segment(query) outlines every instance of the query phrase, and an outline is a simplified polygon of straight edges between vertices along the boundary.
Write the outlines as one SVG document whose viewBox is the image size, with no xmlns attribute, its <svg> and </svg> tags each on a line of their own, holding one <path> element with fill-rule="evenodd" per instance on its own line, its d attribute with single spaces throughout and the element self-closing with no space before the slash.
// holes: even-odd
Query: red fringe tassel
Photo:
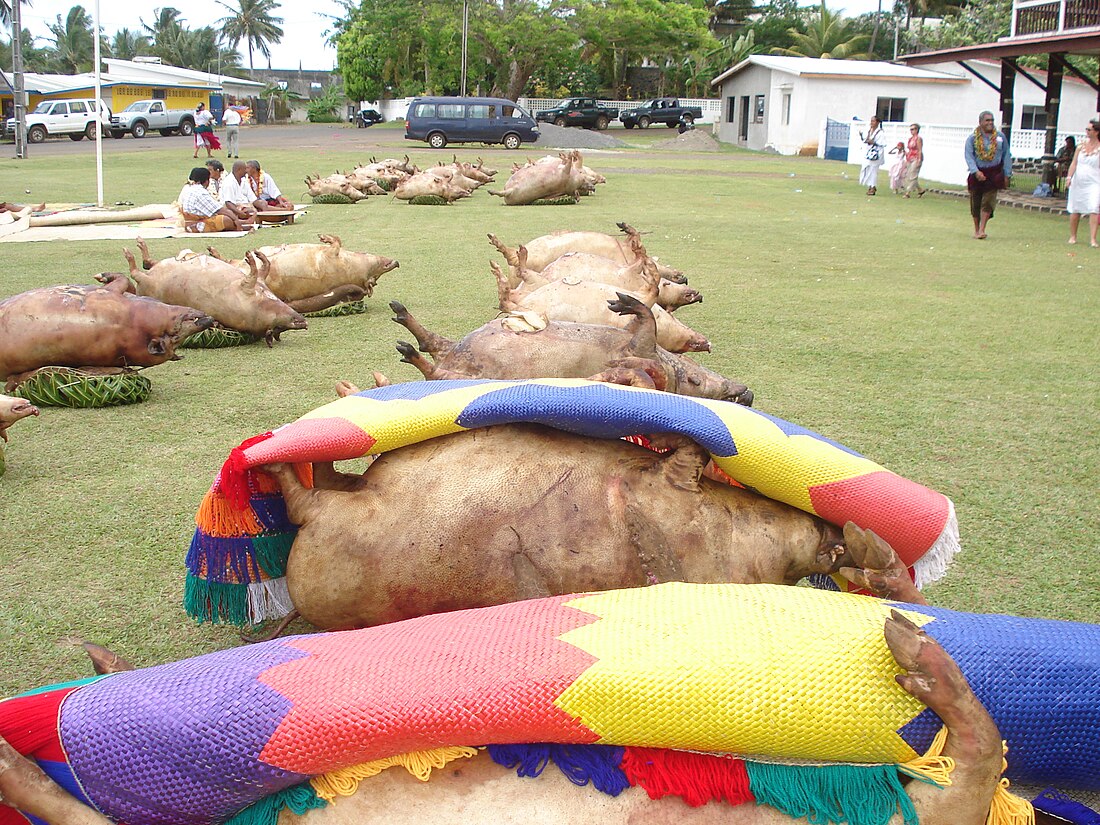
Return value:
<svg viewBox="0 0 1100 825">
<path fill-rule="evenodd" d="M 245 510 L 249 505 L 250 494 L 247 475 L 249 467 L 244 452 L 249 447 L 273 437 L 270 431 L 242 441 L 240 445 L 232 450 L 222 468 L 220 476 L 220 489 L 231 506 L 239 510 Z"/>
<path fill-rule="evenodd" d="M 690 807 L 699 807 L 709 802 L 723 800 L 733 805 L 756 801 L 749 784 L 749 778 L 743 761 L 739 759 L 672 750 L 634 747 L 626 747 L 620 767 L 630 783 L 643 788 L 653 800 L 672 795 L 681 796 Z"/>
</svg>

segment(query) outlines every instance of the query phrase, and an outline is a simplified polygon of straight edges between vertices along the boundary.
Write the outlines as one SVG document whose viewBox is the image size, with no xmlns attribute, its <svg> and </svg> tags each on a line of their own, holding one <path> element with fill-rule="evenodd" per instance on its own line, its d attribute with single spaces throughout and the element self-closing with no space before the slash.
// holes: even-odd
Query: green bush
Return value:
<svg viewBox="0 0 1100 825">
<path fill-rule="evenodd" d="M 310 123 L 333 123 L 342 122 L 340 118 L 335 114 L 331 113 L 318 113 L 307 110 L 307 117 Z"/>
</svg>

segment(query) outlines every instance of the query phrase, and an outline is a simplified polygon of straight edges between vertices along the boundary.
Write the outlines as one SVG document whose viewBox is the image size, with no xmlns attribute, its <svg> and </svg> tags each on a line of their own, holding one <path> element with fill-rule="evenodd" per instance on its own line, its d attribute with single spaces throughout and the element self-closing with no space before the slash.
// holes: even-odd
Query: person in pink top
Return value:
<svg viewBox="0 0 1100 825">
<path fill-rule="evenodd" d="M 924 157 L 923 150 L 923 139 L 920 135 L 920 125 L 914 122 L 910 127 L 910 136 L 906 144 L 906 167 L 903 180 L 902 192 L 905 198 L 909 198 L 915 189 L 919 198 L 928 190 L 920 187 L 918 179 Z"/>
</svg>

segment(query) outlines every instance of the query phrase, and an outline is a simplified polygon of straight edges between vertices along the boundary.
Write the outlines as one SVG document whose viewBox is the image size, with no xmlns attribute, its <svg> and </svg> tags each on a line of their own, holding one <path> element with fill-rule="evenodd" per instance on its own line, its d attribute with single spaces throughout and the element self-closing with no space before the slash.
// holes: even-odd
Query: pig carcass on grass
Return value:
<svg viewBox="0 0 1100 825">
<path fill-rule="evenodd" d="M 428 330 L 399 302 L 390 302 L 395 321 L 408 329 L 418 341 L 419 351 L 410 344 L 398 344 L 403 361 L 417 367 L 427 380 L 484 378 L 505 379 L 601 377 L 623 384 L 623 375 L 632 374 L 636 385 L 646 385 L 677 394 L 735 402 L 751 406 L 754 394 L 744 385 L 708 369 L 684 355 L 671 353 L 657 345 L 655 320 L 649 306 L 625 294 L 615 301 L 613 309 L 625 317 L 626 327 L 551 321 L 525 314 L 494 319 L 456 342 Z M 435 363 L 430 362 L 419 353 L 428 353 Z"/>
<path fill-rule="evenodd" d="M 620 290 L 603 283 L 574 279 L 553 281 L 530 292 L 509 289 L 507 277 L 494 261 L 489 264 L 497 279 L 499 307 L 504 312 L 521 312 L 532 311 L 544 315 L 551 320 L 624 327 L 629 321 L 608 307 L 618 297 Z M 657 344 L 671 352 L 710 352 L 710 344 L 706 337 L 676 319 L 671 313 L 656 304 L 659 286 L 655 285 L 643 292 L 630 294 L 652 308 L 657 327 Z"/>
<path fill-rule="evenodd" d="M 634 263 L 639 255 L 641 233 L 633 227 L 624 223 L 618 223 L 623 234 L 616 236 L 595 232 L 579 232 L 563 230 L 539 237 L 524 244 L 528 255 L 526 268 L 540 272 L 551 263 L 568 252 L 583 252 L 601 256 L 622 264 Z M 511 266 L 518 266 L 518 249 L 504 245 L 495 235 L 489 235 L 490 242 L 499 250 Z M 658 269 L 661 277 L 680 283 L 686 282 L 682 272 L 662 264 L 655 258 L 658 263 Z"/>
<path fill-rule="evenodd" d="M 343 249 L 340 237 L 332 235 L 319 235 L 320 244 L 288 244 L 261 247 L 254 252 L 266 257 L 269 265 L 263 281 L 275 296 L 299 312 L 312 312 L 322 310 L 348 300 L 358 300 L 372 295 L 375 286 L 382 275 L 399 267 L 399 262 L 383 256 Z M 247 261 L 233 260 L 228 262 L 247 274 Z M 209 253 L 220 260 L 224 260 L 214 248 L 208 248 Z"/>
<path fill-rule="evenodd" d="M 151 262 L 143 240 L 138 239 L 148 271 L 139 268 L 132 253 L 126 248 L 123 253 L 130 266 L 129 274 L 135 285 L 138 294 L 171 303 L 200 309 L 226 328 L 265 338 L 270 347 L 283 331 L 307 329 L 306 319 L 276 296 L 264 283 L 263 276 L 271 266 L 263 254 L 247 253 L 245 260 L 250 272 L 246 274 L 232 264 L 209 255 L 193 253 Z M 262 266 L 256 265 L 258 256 Z"/>
<path fill-rule="evenodd" d="M 526 248 L 522 246 L 516 251 L 520 266 L 510 266 L 508 281 L 513 290 L 513 294 L 533 291 L 553 281 L 576 279 L 602 283 L 636 294 L 643 294 L 651 288 L 654 280 L 658 282 L 657 304 L 670 312 L 682 306 L 703 301 L 702 295 L 685 284 L 674 282 L 659 276 L 659 266 L 655 260 L 646 256 L 643 248 L 640 255 L 632 264 L 620 264 L 608 258 L 589 253 L 575 252 L 566 253 L 539 272 L 523 267 L 527 254 Z"/>
<path fill-rule="evenodd" d="M 323 178 L 319 178 L 312 176 L 308 176 L 304 179 L 308 193 L 312 198 L 324 195 L 342 195 L 355 202 L 364 199 L 368 193 L 355 186 L 350 179 L 343 175 L 336 174 Z M 378 188 L 378 193 L 383 193 L 382 189 Z"/>
<path fill-rule="evenodd" d="M 404 179 L 397 184 L 393 192 L 394 198 L 410 201 L 414 198 L 430 196 L 440 198 L 448 203 L 470 196 L 469 191 L 446 178 L 424 172 L 421 172 Z"/>
<path fill-rule="evenodd" d="M 13 296 L 0 303 L 0 377 L 13 383 L 26 373 L 48 366 L 81 368 L 102 367 L 153 366 L 176 358 L 175 349 L 186 338 L 213 325 L 214 319 L 202 311 L 185 305 L 171 305 L 152 298 L 134 296 L 125 276 L 118 275 L 115 281 L 105 286 L 93 285 L 56 286 L 36 289 Z"/>
<path fill-rule="evenodd" d="M 503 198 L 506 205 L 528 205 L 540 200 L 568 197 L 576 198 L 588 185 L 583 172 L 583 163 L 579 152 L 562 153 L 559 163 L 537 163 L 522 167 L 512 173 L 503 190 L 499 191 L 489 190 L 490 194 Z"/>
</svg>

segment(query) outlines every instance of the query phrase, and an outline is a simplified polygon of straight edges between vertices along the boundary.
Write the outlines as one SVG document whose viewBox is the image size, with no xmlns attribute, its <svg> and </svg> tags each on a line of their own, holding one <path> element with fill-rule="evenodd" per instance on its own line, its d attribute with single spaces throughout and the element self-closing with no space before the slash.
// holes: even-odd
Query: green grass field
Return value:
<svg viewBox="0 0 1100 825">
<path fill-rule="evenodd" d="M 139 406 L 88 411 L 52 409 L 13 428 L 0 490 L 0 647 L 5 655 L 0 694 L 89 674 L 84 655 L 62 641 L 71 634 L 98 641 L 143 666 L 237 644 L 234 630 L 193 624 L 182 612 L 183 562 L 199 501 L 231 446 L 333 399 L 333 383 L 342 377 L 367 386 L 375 368 L 396 381 L 420 380 L 416 370 L 399 362 L 393 343 L 408 334 L 389 320 L 388 300 L 399 299 L 431 329 L 458 338 L 497 314 L 488 231 L 513 244 L 562 227 L 613 232 L 619 220 L 649 231 L 648 250 L 687 272 L 706 302 L 682 309 L 678 317 L 709 336 L 715 350 L 700 360 L 754 388 L 759 408 L 833 437 L 895 471 L 950 495 L 957 505 L 964 549 L 947 578 L 928 592 L 933 602 L 947 607 L 1089 621 L 1100 621 L 1100 449 L 1100 251 L 1066 245 L 1066 219 L 1009 209 L 998 211 L 985 242 L 974 241 L 964 200 L 933 196 L 911 200 L 862 196 L 854 166 L 733 151 L 686 155 L 635 150 L 585 154 L 589 165 L 607 175 L 609 184 L 574 207 L 508 208 L 482 191 L 452 207 L 413 207 L 382 197 L 349 206 L 316 206 L 297 225 L 215 244 L 236 257 L 253 245 L 314 240 L 319 231 L 340 235 L 347 247 L 397 257 L 402 267 L 384 277 L 365 315 L 311 321 L 309 331 L 286 333 L 279 345 L 185 352 L 184 360 L 154 368 L 152 398 Z M 121 242 L 0 245 L 0 297 L 47 284 L 88 283 L 93 273 L 122 268 Z M 139 203 L 172 201 L 192 163 L 182 142 L 168 141 L 106 158 L 107 199 Z M 41 151 L 29 161 L 0 160 L 0 198 L 72 202 L 95 199 L 90 154 L 50 157 Z M 348 167 L 365 156 L 322 132 L 317 145 L 264 151 L 256 129 L 248 145 L 294 199 L 304 175 Z M 460 159 L 483 155 L 505 180 L 510 163 L 536 153 L 456 147 Z M 206 244 L 207 238 L 150 241 L 154 257 Z M 450 149 L 410 152 L 421 165 L 452 157 Z"/>
</svg>

